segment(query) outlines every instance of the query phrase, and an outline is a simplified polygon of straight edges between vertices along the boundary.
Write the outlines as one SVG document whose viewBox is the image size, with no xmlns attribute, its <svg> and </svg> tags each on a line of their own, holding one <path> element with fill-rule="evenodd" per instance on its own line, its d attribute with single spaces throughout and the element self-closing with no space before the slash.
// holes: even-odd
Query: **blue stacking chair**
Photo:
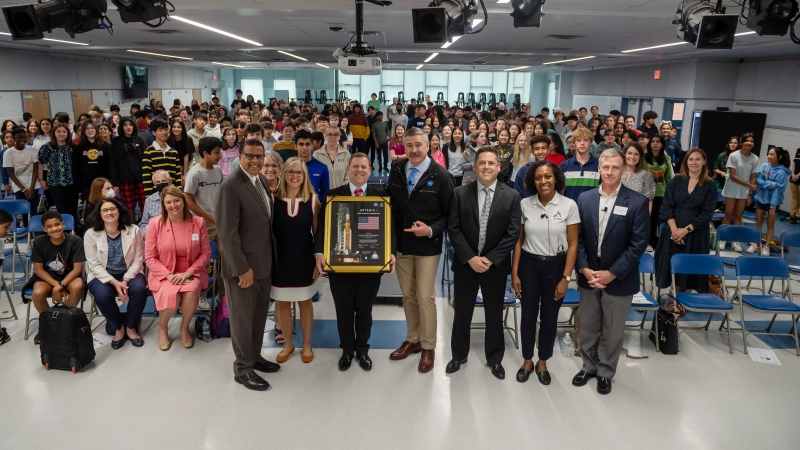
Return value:
<svg viewBox="0 0 800 450">
<path fill-rule="evenodd" d="M 688 311 L 704 313 L 710 313 L 706 326 L 689 328 L 680 326 L 678 321 L 679 339 L 678 348 L 680 352 L 680 333 L 688 331 L 703 331 L 707 332 L 714 313 L 724 313 L 723 323 L 725 330 L 720 333 L 727 334 L 729 353 L 733 353 L 730 334 L 730 324 L 729 313 L 733 311 L 732 304 L 713 294 L 677 292 L 676 286 L 675 275 L 679 274 L 696 275 L 714 275 L 722 277 L 721 293 L 725 297 L 724 268 L 723 263 L 717 256 L 697 254 L 677 254 L 672 256 L 671 261 L 672 286 L 671 293 L 682 306 Z"/>
<path fill-rule="evenodd" d="M 724 218 L 725 214 L 722 212 L 714 212 L 712 216 L 712 221 L 722 221 Z M 721 190 L 718 190 L 717 201 L 717 203 L 724 203 L 724 198 Z"/>
<path fill-rule="evenodd" d="M 626 326 L 627 330 L 639 331 L 651 333 L 655 333 L 656 339 L 656 350 L 660 351 L 658 339 L 658 320 L 655 321 L 656 330 L 645 329 L 645 324 L 648 311 L 658 311 L 659 307 L 659 303 L 654 296 L 656 293 L 660 293 L 660 289 L 655 286 L 655 261 L 652 255 L 644 253 L 639 261 L 639 267 L 641 288 L 641 292 L 649 305 L 639 304 L 632 305 L 631 309 L 643 312 L 642 320 L 638 325 Z M 650 288 L 648 291 L 646 284 L 646 278 L 649 278 Z"/>
<path fill-rule="evenodd" d="M 722 240 L 728 242 L 739 242 L 745 244 L 749 242 L 761 243 L 761 231 L 753 226 L 741 225 L 721 225 L 717 230 L 717 241 Z M 720 256 L 719 246 L 717 244 L 716 253 L 724 265 L 731 268 L 735 268 L 735 261 L 741 256 Z M 746 288 L 750 287 L 749 281 Z M 735 298 L 736 292 L 733 293 Z"/>
<path fill-rule="evenodd" d="M 18 259 L 23 269 L 26 280 L 28 276 L 27 266 L 22 258 L 23 254 L 19 248 L 18 241 L 18 236 L 24 236 L 29 230 L 24 227 L 16 227 L 16 215 L 25 215 L 30 221 L 30 203 L 26 200 L 5 199 L 0 203 L 0 207 L 10 213 L 13 217 L 11 233 L 12 237 L 12 246 L 10 254 L 12 258 L 12 280 L 16 278 L 16 260 Z M 13 280 L 11 286 L 11 292 L 13 293 L 15 289 Z M 4 256 L 6 256 L 4 250 Z"/>
<path fill-rule="evenodd" d="M 519 349 L 519 331 L 518 326 L 519 322 L 517 314 L 517 310 L 520 306 L 519 300 L 512 292 L 506 291 L 503 306 L 505 312 L 504 314 L 503 329 L 508 332 L 514 344 L 516 349 Z M 472 329 L 486 329 L 486 324 L 484 323 L 473 322 L 470 327 Z M 484 303 L 482 297 L 478 296 L 476 299 L 476 307 L 484 307 Z M 510 310 L 513 310 L 513 318 L 514 322 L 512 327 L 508 322 Z"/>
<path fill-rule="evenodd" d="M 5 280 L 1 265 L 0 266 L 0 291 L 4 291 L 10 306 L 12 314 L 11 316 L 4 317 L 0 317 L 0 319 L 12 319 L 16 320 L 18 319 L 13 302 L 10 296 L 8 286 Z M 13 254 L 13 248 L 9 249 L 4 248 L 3 251 L 4 258 L 8 257 L 8 256 Z M 9 231 L 13 233 L 16 228 L 16 220 L 13 220 Z M 13 277 L 12 279 L 12 287 L 13 285 Z M 25 268 L 24 263 L 20 263 L 24 266 Z"/>
<path fill-rule="evenodd" d="M 788 263 L 784 259 L 775 257 L 764 258 L 750 256 L 739 258 L 736 262 L 737 285 L 740 303 L 744 352 L 748 354 L 747 345 L 747 334 L 755 334 L 785 335 L 794 337 L 797 355 L 800 356 L 800 343 L 798 343 L 797 323 L 800 318 L 800 306 L 793 302 L 790 275 Z M 780 278 L 782 286 L 785 282 L 786 288 L 782 290 L 782 296 L 768 295 L 754 295 L 744 294 L 741 285 L 741 277 L 761 277 L 763 285 L 765 277 L 770 277 L 774 280 Z M 746 329 L 745 314 L 745 307 L 757 312 L 773 314 L 773 317 L 766 329 L 749 331 Z M 792 322 L 792 327 L 789 333 L 770 333 L 771 328 L 778 314 L 786 314 L 791 316 Z M 761 292 L 765 292 L 764 285 Z"/>
</svg>

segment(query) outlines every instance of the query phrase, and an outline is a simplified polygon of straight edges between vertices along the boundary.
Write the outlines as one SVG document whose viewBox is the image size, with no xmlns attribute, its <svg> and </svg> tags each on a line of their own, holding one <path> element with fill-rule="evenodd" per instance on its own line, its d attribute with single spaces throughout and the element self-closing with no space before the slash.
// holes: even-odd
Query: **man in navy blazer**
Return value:
<svg viewBox="0 0 800 450">
<path fill-rule="evenodd" d="M 650 226 L 648 201 L 646 197 L 622 185 L 621 179 L 624 168 L 624 160 L 620 152 L 614 149 L 608 149 L 601 154 L 599 164 L 601 183 L 599 189 L 585 192 L 580 195 L 577 203 L 581 219 L 581 228 L 576 266 L 578 273 L 578 290 L 580 294 L 580 348 L 583 361 L 582 369 L 573 379 L 573 385 L 582 387 L 590 378 L 597 377 L 597 392 L 608 395 L 622 348 L 624 329 L 632 298 L 639 290 L 639 260 L 647 246 Z"/>
</svg>

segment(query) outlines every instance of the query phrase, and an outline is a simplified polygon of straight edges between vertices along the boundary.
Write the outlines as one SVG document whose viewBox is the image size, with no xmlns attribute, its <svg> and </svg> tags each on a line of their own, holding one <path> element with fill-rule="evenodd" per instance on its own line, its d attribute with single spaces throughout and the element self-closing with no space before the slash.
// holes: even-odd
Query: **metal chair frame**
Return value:
<svg viewBox="0 0 800 450">
<path fill-rule="evenodd" d="M 15 286 L 13 280 L 16 274 L 16 261 L 18 258 L 23 269 L 26 281 L 28 278 L 28 268 L 23 258 L 24 254 L 20 251 L 18 243 L 18 233 L 24 234 L 28 233 L 28 228 L 17 228 L 16 223 L 16 215 L 27 215 L 29 226 L 31 217 L 30 204 L 27 200 L 20 200 L 6 197 L 0 204 L 0 206 L 13 216 L 11 231 L 12 235 L 12 272 L 11 293 L 15 293 Z M 31 241 L 29 237 L 28 241 L 30 245 Z"/>
</svg>

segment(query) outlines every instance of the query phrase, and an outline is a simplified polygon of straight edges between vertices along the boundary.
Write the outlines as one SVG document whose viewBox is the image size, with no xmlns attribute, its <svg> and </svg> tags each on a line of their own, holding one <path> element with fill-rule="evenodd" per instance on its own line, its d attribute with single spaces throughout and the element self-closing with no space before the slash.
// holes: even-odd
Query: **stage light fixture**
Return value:
<svg viewBox="0 0 800 450">
<path fill-rule="evenodd" d="M 777 35 L 784 36 L 787 32 L 791 23 L 798 12 L 798 4 L 797 0 L 750 0 L 747 20 L 746 24 L 748 29 L 755 31 L 759 36 L 768 35 Z"/>
<path fill-rule="evenodd" d="M 682 1 L 676 12 L 673 24 L 677 25 L 677 36 L 682 40 L 694 44 L 697 49 L 730 49 L 733 45 L 739 16 L 724 14 L 725 10 L 720 6 L 721 2 L 714 6 L 711 2 L 702 0 Z"/>
<path fill-rule="evenodd" d="M 3 13 L 13 40 L 30 40 L 43 39 L 45 32 L 50 32 L 55 29 L 63 28 L 73 39 L 76 34 L 87 32 L 99 28 L 111 28 L 111 24 L 106 15 L 107 7 L 106 0 L 53 0 L 37 4 L 3 7 Z"/>
<path fill-rule="evenodd" d="M 124 23 L 139 22 L 154 28 L 163 24 L 168 18 L 168 12 L 174 12 L 175 9 L 169 1 L 139 0 L 110 0 L 117 8 L 121 18 Z M 148 23 L 159 18 L 159 22 L 154 24 Z M 173 8 L 170 10 L 166 9 L 168 4 Z"/>
<path fill-rule="evenodd" d="M 514 10 L 511 15 L 514 20 L 514 28 L 525 27 L 540 27 L 542 18 L 546 14 L 541 10 L 545 3 L 545 0 L 511 0 L 511 3 Z"/>
<path fill-rule="evenodd" d="M 478 12 L 476 0 L 434 0 L 425 8 L 412 9 L 414 43 L 446 43 L 451 41 L 453 37 L 468 34 L 472 31 L 473 18 Z M 479 31 L 485 27 L 485 19 L 482 27 Z"/>
</svg>

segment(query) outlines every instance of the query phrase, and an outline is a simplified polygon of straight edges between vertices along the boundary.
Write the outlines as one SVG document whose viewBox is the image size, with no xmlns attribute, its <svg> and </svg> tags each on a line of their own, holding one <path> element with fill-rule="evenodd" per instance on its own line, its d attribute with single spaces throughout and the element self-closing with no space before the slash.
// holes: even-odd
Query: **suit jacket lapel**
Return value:
<svg viewBox="0 0 800 450">
<path fill-rule="evenodd" d="M 500 199 L 504 193 L 504 188 L 499 181 L 496 185 L 495 191 L 493 195 L 488 218 L 487 222 L 490 222 L 500 203 Z"/>
<path fill-rule="evenodd" d="M 603 239 L 605 239 L 609 234 L 610 230 L 612 230 L 618 219 L 619 214 L 615 214 L 613 210 L 618 206 L 627 207 L 628 201 L 628 194 L 621 189 L 615 202 L 615 203 L 607 213 L 610 214 L 604 234 Z"/>
<path fill-rule="evenodd" d="M 589 209 L 590 219 L 591 225 L 596 237 L 598 237 L 599 229 L 599 208 L 600 196 L 598 191 L 594 189 L 592 196 Z"/>
<path fill-rule="evenodd" d="M 478 193 L 477 184 L 479 183 L 470 183 L 469 186 L 469 197 L 470 201 L 474 214 L 477 223 L 480 223 L 480 209 Z"/>
<path fill-rule="evenodd" d="M 242 172 L 239 176 L 245 186 L 245 188 L 254 198 L 260 206 L 261 211 L 271 220 L 271 218 L 263 199 L 256 188 L 251 181 L 248 174 L 242 169 L 236 169 Z M 267 193 L 269 200 L 269 193 Z"/>
</svg>

